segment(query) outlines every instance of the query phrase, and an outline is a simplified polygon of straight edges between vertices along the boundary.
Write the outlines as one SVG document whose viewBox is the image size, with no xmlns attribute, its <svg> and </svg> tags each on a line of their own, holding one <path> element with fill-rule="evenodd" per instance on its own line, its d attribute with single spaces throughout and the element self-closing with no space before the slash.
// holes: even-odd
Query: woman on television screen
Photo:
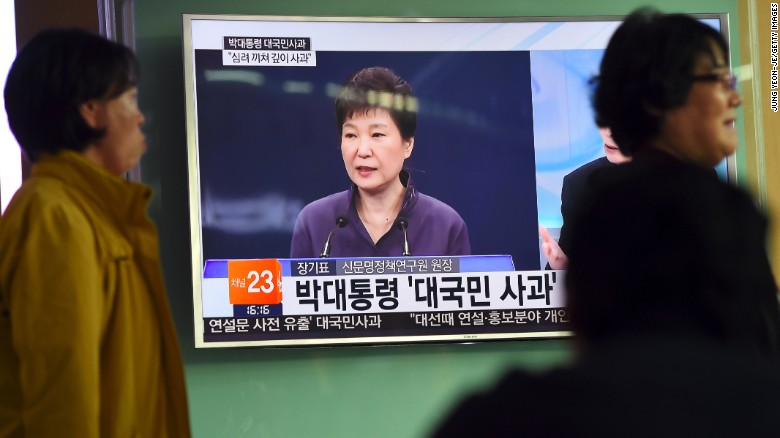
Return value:
<svg viewBox="0 0 780 438">
<path fill-rule="evenodd" d="M 336 122 L 341 134 L 341 152 L 347 173 L 352 183 L 348 190 L 333 194 L 310 203 L 299 214 L 294 228 L 290 253 L 290 258 L 329 257 L 370 257 L 444 255 L 468 255 L 471 251 L 466 224 L 457 212 L 445 203 L 417 191 L 404 164 L 413 151 L 416 125 L 417 101 L 409 84 L 390 69 L 383 67 L 370 67 L 356 72 L 345 81 L 335 101 Z"/>
</svg>

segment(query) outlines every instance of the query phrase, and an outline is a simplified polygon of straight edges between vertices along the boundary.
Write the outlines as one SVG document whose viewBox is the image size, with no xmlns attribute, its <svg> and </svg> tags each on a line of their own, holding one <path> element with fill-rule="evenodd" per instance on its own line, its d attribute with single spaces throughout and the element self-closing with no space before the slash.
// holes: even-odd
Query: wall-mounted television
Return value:
<svg viewBox="0 0 780 438">
<path fill-rule="evenodd" d="M 561 226 L 560 193 L 563 175 L 603 154 L 602 142 L 591 111 L 589 81 L 596 73 L 603 50 L 622 17 L 496 17 L 468 18 L 247 16 L 184 14 L 183 21 L 190 205 L 196 346 L 291 345 L 328 344 L 328 339 L 269 342 L 235 336 L 221 343 L 203 340 L 209 313 L 203 297 L 204 270 L 208 260 L 288 259 L 293 228 L 299 212 L 307 203 L 350 187 L 340 152 L 340 132 L 336 125 L 333 104 L 341 84 L 353 71 L 372 66 L 388 67 L 410 83 L 418 101 L 415 149 L 405 164 L 419 190 L 452 206 L 467 223 L 473 254 L 509 254 L 517 271 L 540 271 L 545 265 L 540 253 L 539 224 L 554 232 Z M 727 14 L 702 14 L 697 17 L 728 35 Z M 537 331 L 523 329 L 500 338 L 560 335 L 563 331 Z M 735 168 L 729 159 L 718 170 L 725 176 Z M 424 340 L 455 340 L 464 338 L 423 335 Z"/>
</svg>

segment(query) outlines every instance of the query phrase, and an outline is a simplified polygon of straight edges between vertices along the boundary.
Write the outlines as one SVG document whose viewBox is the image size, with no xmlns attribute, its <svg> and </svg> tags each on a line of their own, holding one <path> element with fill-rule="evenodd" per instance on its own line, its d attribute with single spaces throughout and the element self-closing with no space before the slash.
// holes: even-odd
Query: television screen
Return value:
<svg viewBox="0 0 780 438">
<path fill-rule="evenodd" d="M 620 17 L 380 18 L 235 16 L 184 15 L 184 46 L 196 330 L 203 330 L 208 312 L 203 297 L 204 268 L 209 260 L 289 259 L 292 231 L 300 210 L 308 203 L 351 187 L 340 152 L 341 133 L 334 112 L 334 100 L 344 79 L 359 69 L 377 66 L 389 68 L 412 85 L 417 103 L 417 125 L 412 156 L 404 164 L 417 190 L 445 202 L 461 215 L 467 226 L 473 255 L 509 255 L 516 271 L 541 271 L 546 263 L 540 253 L 540 224 L 556 235 L 561 225 L 560 196 L 562 176 L 605 153 L 591 108 L 589 80 L 596 74 L 602 53 L 614 29 L 620 24 Z M 700 15 L 705 22 L 725 32 L 726 15 Z M 231 338 L 229 345 L 243 345 L 241 336 Z M 719 171 L 726 176 L 729 164 L 723 163 Z M 248 345 L 264 345 L 254 339 L 247 339 Z M 207 344 L 200 331 L 195 338 Z"/>
</svg>

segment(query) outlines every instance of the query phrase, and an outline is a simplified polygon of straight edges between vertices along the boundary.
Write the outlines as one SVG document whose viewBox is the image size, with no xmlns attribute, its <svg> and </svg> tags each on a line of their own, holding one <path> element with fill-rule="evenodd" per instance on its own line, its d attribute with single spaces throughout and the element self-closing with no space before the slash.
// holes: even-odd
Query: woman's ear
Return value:
<svg viewBox="0 0 780 438">
<path fill-rule="evenodd" d="M 403 141 L 404 153 L 404 157 L 405 159 L 409 158 L 411 154 L 414 147 L 414 137 L 410 137 L 410 138 Z"/>
<path fill-rule="evenodd" d="M 104 115 L 105 113 L 103 103 L 95 99 L 91 99 L 79 105 L 79 112 L 89 126 L 94 129 L 102 129 L 105 125 Z"/>
</svg>

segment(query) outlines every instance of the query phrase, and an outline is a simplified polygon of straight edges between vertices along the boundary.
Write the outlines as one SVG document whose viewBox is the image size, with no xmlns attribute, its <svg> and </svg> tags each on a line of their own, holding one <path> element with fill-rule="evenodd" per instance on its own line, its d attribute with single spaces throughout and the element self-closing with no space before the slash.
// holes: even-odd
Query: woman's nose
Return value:
<svg viewBox="0 0 780 438">
<path fill-rule="evenodd" d="M 358 156 L 363 157 L 367 157 L 372 155 L 372 151 L 369 139 L 365 139 L 361 138 L 359 141 L 358 146 Z"/>
<path fill-rule="evenodd" d="M 741 96 L 737 90 L 732 90 L 731 96 L 729 97 L 729 101 L 730 105 L 734 107 L 738 107 L 742 103 Z"/>
</svg>

